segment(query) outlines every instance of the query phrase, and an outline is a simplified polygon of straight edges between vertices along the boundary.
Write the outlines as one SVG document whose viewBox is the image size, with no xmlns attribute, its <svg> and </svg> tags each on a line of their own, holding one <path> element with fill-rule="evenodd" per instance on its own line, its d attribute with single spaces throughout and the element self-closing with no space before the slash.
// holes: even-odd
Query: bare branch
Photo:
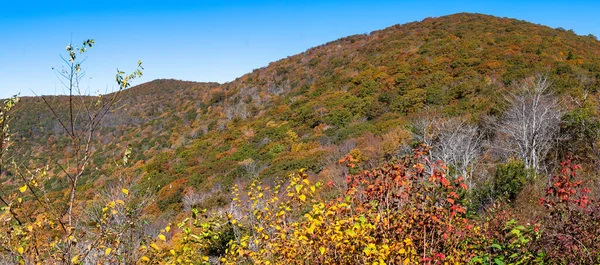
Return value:
<svg viewBox="0 0 600 265">
<path fill-rule="evenodd" d="M 541 170 L 543 166 L 543 162 L 559 129 L 559 123 L 563 113 L 558 102 L 554 96 L 549 90 L 551 84 L 546 75 L 537 75 L 534 80 L 528 79 L 522 81 L 518 86 L 517 91 L 508 94 L 505 98 L 509 107 L 503 115 L 501 119 L 493 125 L 497 133 L 496 146 L 501 149 L 508 151 L 508 155 L 522 159 L 527 168 L 533 169 L 535 174 Z"/>
</svg>

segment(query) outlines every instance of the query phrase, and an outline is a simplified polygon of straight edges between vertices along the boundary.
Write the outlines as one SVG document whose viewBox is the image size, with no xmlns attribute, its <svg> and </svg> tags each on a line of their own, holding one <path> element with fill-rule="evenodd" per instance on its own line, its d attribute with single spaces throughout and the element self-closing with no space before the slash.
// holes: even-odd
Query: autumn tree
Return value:
<svg viewBox="0 0 600 265">
<path fill-rule="evenodd" d="M 95 45 L 94 39 L 87 39 L 79 47 L 71 43 L 66 46 L 66 56 L 61 56 L 64 66 L 55 70 L 67 93 L 65 109 L 61 101 L 62 97 L 40 97 L 60 127 L 62 134 L 68 144 L 64 151 L 64 157 L 40 169 L 30 169 L 19 163 L 13 164 L 15 182 L 19 184 L 20 188 L 4 200 L 6 207 L 11 214 L 8 219 L 3 219 L 4 223 L 0 232 L 0 240 L 4 246 L 2 254 L 11 258 L 15 263 L 26 264 L 46 263 L 61 264 L 79 264 L 103 252 L 103 258 L 93 260 L 106 261 L 117 260 L 110 243 L 119 239 L 115 234 L 103 229 L 102 223 L 113 219 L 119 214 L 118 207 L 126 207 L 124 199 L 117 199 L 109 201 L 103 209 L 102 220 L 98 220 L 97 225 L 87 223 L 84 206 L 78 198 L 78 187 L 84 175 L 91 174 L 89 166 L 95 153 L 94 146 L 101 122 L 119 99 L 121 92 L 130 86 L 132 80 L 142 76 L 142 65 L 140 61 L 136 70 L 128 75 L 117 69 L 116 80 L 119 90 L 106 96 L 91 96 L 80 87 L 80 82 L 85 75 L 82 66 L 84 59 L 79 58 Z M 45 185 L 49 178 L 50 167 L 57 167 L 68 184 L 63 197 L 50 197 Z M 7 123 L 2 123 L 2 140 L 6 143 L 9 139 Z M 7 111 L 17 101 L 13 99 L 4 104 Z M 7 151 L 4 143 L 1 155 Z M 121 193 L 128 194 L 128 190 L 123 188 Z"/>
<path fill-rule="evenodd" d="M 564 161 L 571 158 L 577 159 L 578 162 L 589 165 L 600 166 L 599 162 L 600 152 L 598 147 L 600 136 L 600 119 L 597 106 L 598 104 L 597 98 L 584 92 L 581 97 L 570 100 L 572 106 L 563 116 L 561 121 L 557 147 L 553 149 L 552 153 L 554 161 Z"/>
<path fill-rule="evenodd" d="M 17 96 L 12 97 L 12 98 L 5 100 L 3 105 L 0 110 L 0 175 L 4 173 L 6 158 L 8 154 L 8 149 L 11 143 L 10 140 L 10 134 L 9 123 L 10 115 L 13 110 L 13 107 L 17 104 L 19 100 Z M 0 194 L 0 200 L 5 208 L 2 210 L 7 210 L 12 216 L 17 223 L 22 224 L 21 220 L 19 219 L 17 215 L 11 207 L 10 201 L 8 197 L 4 194 Z"/>
</svg>

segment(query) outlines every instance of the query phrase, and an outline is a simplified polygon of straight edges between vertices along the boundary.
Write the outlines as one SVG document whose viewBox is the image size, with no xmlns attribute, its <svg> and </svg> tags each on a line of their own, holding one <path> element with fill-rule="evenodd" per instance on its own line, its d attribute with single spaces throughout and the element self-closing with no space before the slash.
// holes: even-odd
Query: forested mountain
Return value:
<svg viewBox="0 0 600 265">
<path fill-rule="evenodd" d="M 371 175 L 364 171 L 379 168 L 384 163 L 403 161 L 412 149 L 425 145 L 430 149 L 418 158 L 427 160 L 433 173 L 435 161 L 444 161 L 447 165 L 441 167 L 451 180 L 462 179 L 470 191 L 459 195 L 467 211 L 474 215 L 484 212 L 496 203 L 508 201 L 523 218 L 533 218 L 543 210 L 537 203 L 552 175 L 560 173 L 560 162 L 570 159 L 581 165 L 588 179 L 595 183 L 598 157 L 597 145 L 600 127 L 598 116 L 600 84 L 600 43 L 595 36 L 578 36 L 572 30 L 556 29 L 519 20 L 476 14 L 460 13 L 391 27 L 370 33 L 345 37 L 270 64 L 225 84 L 156 80 L 124 90 L 95 133 L 91 162 L 77 188 L 81 210 L 100 200 L 101 193 L 128 176 L 128 190 L 153 198 L 139 218 L 162 224 L 183 219 L 193 207 L 216 211 L 227 209 L 238 191 L 235 184 L 245 187 L 258 180 L 271 187 L 281 177 L 305 168 L 302 178 L 328 184 L 318 198 L 332 198 L 344 192 L 348 174 L 358 174 L 368 180 Z M 68 197 L 66 175 L 58 165 L 70 163 L 68 139 L 55 116 L 68 117 L 68 97 L 62 96 L 25 97 L 18 103 L 10 123 L 12 136 L 10 154 L 15 163 L 30 171 L 49 166 L 45 189 L 57 200 Z M 23 185 L 9 167 L 3 177 L 2 192 L 7 193 Z M 537 127 L 522 141 L 512 134 L 528 134 L 531 129 L 515 126 L 524 121 Z M 125 168 L 118 166 L 125 153 L 131 151 L 131 163 Z M 372 174 L 388 176 L 398 173 L 386 166 Z M 540 110 L 542 124 L 537 126 L 535 112 Z M 448 198 L 452 208 L 457 196 Z M 528 105 L 531 100 L 540 103 L 532 107 Z M 207 255 L 218 256 L 213 248 Z"/>
</svg>

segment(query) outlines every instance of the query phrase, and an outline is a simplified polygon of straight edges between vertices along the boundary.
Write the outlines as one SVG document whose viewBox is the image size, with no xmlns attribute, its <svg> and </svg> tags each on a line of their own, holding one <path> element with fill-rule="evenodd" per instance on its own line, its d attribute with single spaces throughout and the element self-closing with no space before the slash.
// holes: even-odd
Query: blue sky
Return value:
<svg viewBox="0 0 600 265">
<path fill-rule="evenodd" d="M 159 78 L 172 78 L 185 80 L 226 82 L 279 59 L 299 53 L 311 47 L 349 35 L 366 33 L 393 25 L 461 12 L 474 12 L 521 19 L 549 26 L 570 29 L 581 35 L 593 34 L 600 37 L 600 3 L 596 1 L 426 1 L 247 1 L 125 1 L 16 1 L 0 0 L 0 99 L 14 94 L 31 95 L 59 94 L 65 92 L 51 67 L 61 67 L 60 55 L 69 42 L 78 43 L 88 38 L 94 38 L 98 44 L 89 52 L 85 66 L 87 76 L 82 82 L 82 88 L 94 93 L 104 93 L 115 89 L 114 74 L 117 68 L 127 71 L 134 69 L 137 61 L 142 60 L 146 68 L 142 83 Z"/>
</svg>

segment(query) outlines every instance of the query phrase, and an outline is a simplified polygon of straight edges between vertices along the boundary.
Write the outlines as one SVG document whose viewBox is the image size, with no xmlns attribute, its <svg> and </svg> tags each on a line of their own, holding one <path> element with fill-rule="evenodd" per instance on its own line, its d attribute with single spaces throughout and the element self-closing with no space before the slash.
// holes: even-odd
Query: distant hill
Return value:
<svg viewBox="0 0 600 265">
<path fill-rule="evenodd" d="M 462 13 L 395 26 L 365 34 L 345 37 L 278 61 L 224 84 L 191 82 L 172 80 L 157 80 L 128 89 L 103 124 L 98 137 L 97 156 L 93 157 L 94 169 L 81 185 L 87 200 L 92 198 L 104 184 L 118 178 L 111 166 L 129 144 L 132 148 L 134 164 L 129 172 L 138 178 L 137 188 L 156 193 L 159 199 L 153 208 L 154 213 L 176 214 L 184 205 L 183 196 L 191 192 L 210 194 L 207 198 L 194 202 L 201 207 L 218 207 L 228 205 L 231 185 L 259 176 L 268 180 L 305 167 L 313 178 L 330 179 L 339 178 L 346 168 L 336 162 L 350 152 L 361 152 L 361 168 L 368 168 L 393 157 L 402 145 L 410 141 L 410 123 L 430 113 L 447 117 L 463 116 L 473 123 L 480 123 L 483 116 L 499 116 L 504 109 L 503 94 L 512 89 L 511 83 L 538 73 L 548 73 L 553 83 L 553 92 L 562 97 L 578 97 L 584 94 L 591 99 L 597 98 L 600 87 L 600 43 L 594 36 L 580 36 L 563 29 L 555 29 L 518 20 L 484 15 Z M 30 167 L 52 164 L 64 157 L 63 141 L 58 126 L 39 98 L 23 98 L 12 122 L 15 158 Z M 64 187 L 59 170 L 54 170 L 52 188 L 58 192 Z M 58 106 L 66 104 L 64 97 L 50 97 Z"/>
</svg>

